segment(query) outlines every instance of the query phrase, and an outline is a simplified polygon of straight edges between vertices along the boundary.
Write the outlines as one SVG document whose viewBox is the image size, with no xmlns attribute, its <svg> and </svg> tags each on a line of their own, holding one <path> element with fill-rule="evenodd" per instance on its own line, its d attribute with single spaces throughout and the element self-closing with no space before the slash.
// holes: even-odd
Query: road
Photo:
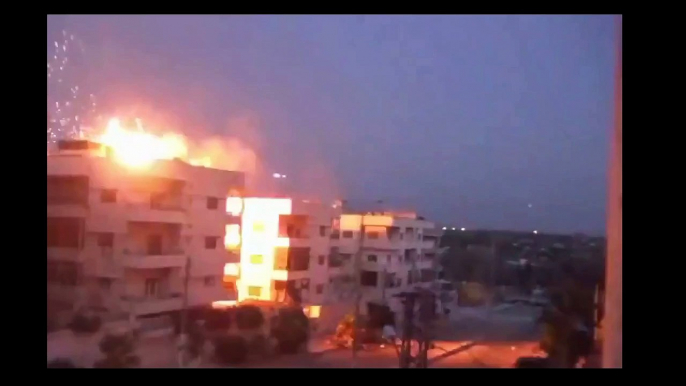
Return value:
<svg viewBox="0 0 686 386">
<path fill-rule="evenodd" d="M 429 353 L 430 367 L 512 367 L 518 357 L 532 355 L 537 351 L 539 332 L 534 321 L 540 311 L 532 307 L 516 305 L 503 305 L 491 311 L 485 308 L 456 309 L 437 331 L 435 346 Z M 252 360 L 238 367 L 258 368 L 353 368 L 351 350 L 331 350 L 323 353 L 307 353 L 262 360 Z M 159 338 L 140 345 L 138 352 L 142 360 L 141 367 L 176 367 L 176 357 L 173 341 L 167 338 Z M 360 352 L 355 366 L 361 368 L 398 368 L 398 359 L 395 350 L 391 347 Z M 200 367 L 220 367 L 207 363 Z"/>
<path fill-rule="evenodd" d="M 482 367 L 489 368 L 512 367 L 517 359 L 522 356 L 538 355 L 538 339 L 539 333 L 535 321 L 539 311 L 530 307 L 516 305 L 503 307 L 489 313 L 487 309 L 472 309 L 451 314 L 451 320 L 441 329 L 433 350 L 429 353 L 430 367 L 441 368 L 465 368 Z M 359 352 L 357 361 L 353 367 L 351 351 L 347 350 L 334 350 L 319 354 L 304 354 L 280 357 L 274 360 L 247 364 L 240 367 L 264 368 L 398 368 L 397 354 L 393 348 L 387 347 Z"/>
</svg>

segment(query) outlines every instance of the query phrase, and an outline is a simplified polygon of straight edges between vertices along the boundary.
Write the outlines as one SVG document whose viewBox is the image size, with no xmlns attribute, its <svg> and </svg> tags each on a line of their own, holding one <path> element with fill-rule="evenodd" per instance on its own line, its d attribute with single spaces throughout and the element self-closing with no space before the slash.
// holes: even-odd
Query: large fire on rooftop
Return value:
<svg viewBox="0 0 686 386">
<path fill-rule="evenodd" d="M 115 160 L 121 164 L 131 168 L 142 169 L 148 167 L 157 160 L 181 159 L 195 166 L 210 167 L 248 172 L 252 171 L 256 161 L 254 152 L 243 145 L 235 139 L 209 138 L 199 142 L 192 142 L 186 136 L 171 132 L 156 134 L 145 129 L 141 120 L 136 119 L 128 125 L 118 118 L 112 118 L 108 122 L 104 130 L 100 133 L 93 136 L 92 140 L 109 147 Z"/>
</svg>

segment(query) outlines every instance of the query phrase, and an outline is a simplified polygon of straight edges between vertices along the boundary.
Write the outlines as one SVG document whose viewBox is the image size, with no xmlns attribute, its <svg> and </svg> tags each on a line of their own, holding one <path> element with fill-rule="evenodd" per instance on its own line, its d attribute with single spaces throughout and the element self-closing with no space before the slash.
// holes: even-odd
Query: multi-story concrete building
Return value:
<svg viewBox="0 0 686 386">
<path fill-rule="evenodd" d="M 337 228 L 332 235 L 332 251 L 329 259 L 338 260 L 336 264 L 345 267 L 342 273 L 344 277 L 359 271 L 359 282 L 361 286 L 361 313 L 365 315 L 367 303 L 380 303 L 388 305 L 396 312 L 400 310 L 400 302 L 392 295 L 418 287 L 428 288 L 435 280 L 437 270 L 436 259 L 440 234 L 434 224 L 412 213 L 401 213 L 384 212 L 380 213 L 342 214 Z M 333 286 L 330 290 L 333 298 L 341 291 Z M 350 279 L 344 279 L 340 282 L 350 282 Z"/>
<path fill-rule="evenodd" d="M 85 308 L 138 316 L 155 315 L 181 309 L 186 286 L 189 306 L 207 304 L 226 297 L 222 282 L 224 264 L 232 258 L 224 246 L 225 230 L 231 216 L 227 216 L 227 197 L 243 190 L 243 173 L 193 166 L 179 160 L 159 160 L 143 168 L 131 168 L 114 161 L 101 145 L 85 141 L 62 142 L 56 154 L 48 156 L 47 198 L 48 286 L 48 301 L 63 304 L 72 309 Z"/>
<path fill-rule="evenodd" d="M 321 309 L 323 316 L 335 325 L 343 314 L 351 312 L 360 286 L 362 313 L 366 313 L 366 304 L 371 303 L 387 303 L 396 311 L 400 308 L 392 295 L 418 286 L 427 287 L 436 279 L 438 242 L 441 232 L 433 224 L 413 214 L 389 213 L 343 214 L 340 203 L 327 204 L 301 200 L 266 198 L 245 198 L 242 210 L 242 226 L 240 252 L 240 264 L 228 264 L 225 270 L 225 281 L 238 288 L 238 300 L 249 299 L 283 301 L 294 295 L 315 317 Z"/>
</svg>

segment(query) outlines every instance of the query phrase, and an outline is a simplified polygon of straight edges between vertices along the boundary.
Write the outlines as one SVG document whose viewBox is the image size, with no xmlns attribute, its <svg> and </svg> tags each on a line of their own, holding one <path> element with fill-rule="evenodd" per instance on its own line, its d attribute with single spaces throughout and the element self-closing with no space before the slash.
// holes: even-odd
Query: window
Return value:
<svg viewBox="0 0 686 386">
<path fill-rule="evenodd" d="M 353 231 L 343 231 L 342 233 L 342 237 L 345 238 L 353 238 Z"/>
<path fill-rule="evenodd" d="M 215 237 L 207 236 L 209 237 L 205 237 L 205 249 L 215 249 L 217 245 L 217 237 Z"/>
<path fill-rule="evenodd" d="M 368 255 L 367 258 L 368 261 L 371 262 L 377 262 L 377 256 L 375 255 Z"/>
<path fill-rule="evenodd" d="M 390 264 L 391 264 L 392 260 L 392 256 L 390 255 L 388 255 L 387 258 L 387 263 Z"/>
<path fill-rule="evenodd" d="M 101 193 L 101 202 L 104 203 L 116 203 L 117 199 L 117 190 L 115 189 L 103 189 Z"/>
<path fill-rule="evenodd" d="M 207 200 L 207 204 L 206 202 L 207 209 L 213 210 L 217 210 L 219 206 L 219 199 L 215 197 L 208 197 Z"/>
<path fill-rule="evenodd" d="M 112 233 L 99 233 L 97 237 L 98 237 L 97 242 L 99 247 L 107 247 L 112 248 L 113 246 L 114 238 L 114 234 Z"/>
<path fill-rule="evenodd" d="M 47 217 L 47 247 L 74 248 L 82 247 L 81 236 L 84 225 L 84 219 L 63 217 Z"/>
<path fill-rule="evenodd" d="M 253 297 L 260 297 L 262 288 L 258 286 L 249 286 L 248 289 L 248 296 Z"/>
<path fill-rule="evenodd" d="M 319 229 L 319 233 L 321 237 L 326 237 L 326 226 L 320 226 Z"/>
<path fill-rule="evenodd" d="M 206 276 L 204 279 L 204 285 L 207 287 L 213 287 L 215 284 L 215 277 L 213 276 Z"/>
<path fill-rule="evenodd" d="M 317 284 L 316 287 L 316 294 L 322 294 L 324 289 L 324 285 L 322 284 Z"/>
<path fill-rule="evenodd" d="M 318 264 L 320 265 L 324 265 L 326 261 L 326 259 L 325 255 L 319 255 L 318 258 Z"/>
<path fill-rule="evenodd" d="M 254 222 L 252 228 L 253 228 L 253 232 L 258 233 L 264 232 L 264 224 L 261 222 Z"/>
<path fill-rule="evenodd" d="M 250 256 L 250 263 L 253 264 L 262 264 L 263 262 L 263 256 L 258 254 L 255 254 Z"/>
<path fill-rule="evenodd" d="M 336 230 L 332 231 L 330 235 L 330 239 L 338 239 L 340 238 L 340 234 L 339 231 L 334 231 Z"/>
<path fill-rule="evenodd" d="M 145 282 L 145 296 L 148 297 L 153 297 L 157 296 L 159 282 L 158 279 L 146 279 Z"/>
<path fill-rule="evenodd" d="M 367 232 L 366 235 L 368 239 L 378 239 L 379 237 L 379 232 L 373 231 L 369 231 L 371 232 Z"/>
<path fill-rule="evenodd" d="M 374 271 L 361 271 L 360 274 L 360 283 L 362 286 L 369 287 L 377 287 L 378 279 L 378 273 Z"/>
</svg>

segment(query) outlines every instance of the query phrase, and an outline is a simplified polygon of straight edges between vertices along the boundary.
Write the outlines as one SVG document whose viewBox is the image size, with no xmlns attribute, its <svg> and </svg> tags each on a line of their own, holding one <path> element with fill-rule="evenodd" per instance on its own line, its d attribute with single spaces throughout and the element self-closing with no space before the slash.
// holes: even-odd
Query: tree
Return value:
<svg viewBox="0 0 686 386">
<path fill-rule="evenodd" d="M 130 334 L 108 334 L 104 336 L 99 345 L 100 351 L 104 354 L 104 358 L 95 363 L 95 368 L 128 368 L 138 366 L 140 361 L 139 357 L 135 355 L 135 338 Z"/>
</svg>

